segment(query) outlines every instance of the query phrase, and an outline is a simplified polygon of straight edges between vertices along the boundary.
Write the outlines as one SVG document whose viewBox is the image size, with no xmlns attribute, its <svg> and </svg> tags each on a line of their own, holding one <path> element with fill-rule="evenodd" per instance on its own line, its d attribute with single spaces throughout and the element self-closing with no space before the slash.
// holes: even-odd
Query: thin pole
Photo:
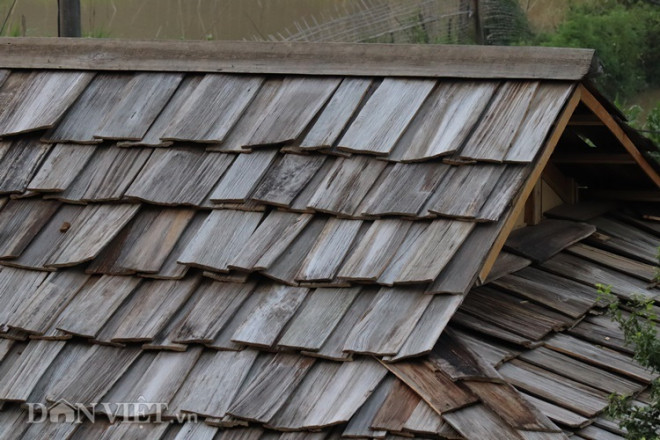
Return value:
<svg viewBox="0 0 660 440">
<path fill-rule="evenodd" d="M 81 17 L 80 0 L 58 0 L 58 37 L 81 37 Z"/>
</svg>

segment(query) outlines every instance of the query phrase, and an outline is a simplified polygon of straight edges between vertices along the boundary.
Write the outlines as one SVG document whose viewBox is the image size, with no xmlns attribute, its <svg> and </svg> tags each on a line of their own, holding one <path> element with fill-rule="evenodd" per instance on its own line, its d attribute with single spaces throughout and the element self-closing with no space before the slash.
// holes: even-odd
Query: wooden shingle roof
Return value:
<svg viewBox="0 0 660 440">
<path fill-rule="evenodd" d="M 608 375 L 615 362 L 621 389 L 640 392 L 651 377 L 632 364 L 627 349 L 604 354 L 575 329 L 584 324 L 605 325 L 586 318 L 597 305 L 592 279 L 570 271 L 572 257 L 606 263 L 640 251 L 627 274 L 612 278 L 623 287 L 636 286 L 652 265 L 654 232 L 640 219 L 635 233 L 622 232 L 620 217 L 598 217 L 588 225 L 559 219 L 508 235 L 574 111 L 589 91 L 579 84 L 592 66 L 592 51 L 547 49 L 394 47 L 390 46 L 223 43 L 146 43 L 1 39 L 0 44 L 0 310 L 0 436 L 82 438 L 212 438 L 313 437 L 392 438 L 399 435 L 459 439 L 563 439 L 566 431 L 582 428 L 602 411 L 602 389 L 594 391 L 578 378 L 575 384 L 548 366 L 566 354 L 576 364 L 595 349 L 598 361 L 579 365 L 585 376 Z M 21 403 L 85 403 L 146 402 L 168 404 L 165 413 L 149 405 L 150 423 L 133 424 L 105 419 L 99 423 L 27 425 Z M 580 397 L 583 391 L 593 400 L 565 401 L 551 393 L 555 381 Z M 639 151 L 632 159 L 651 188 L 657 176 Z M 184 414 L 196 414 L 198 422 L 153 424 L 154 416 L 174 419 Z M 539 238 L 551 235 L 556 241 L 539 246 Z M 611 273 L 598 265 L 592 274 Z"/>
</svg>

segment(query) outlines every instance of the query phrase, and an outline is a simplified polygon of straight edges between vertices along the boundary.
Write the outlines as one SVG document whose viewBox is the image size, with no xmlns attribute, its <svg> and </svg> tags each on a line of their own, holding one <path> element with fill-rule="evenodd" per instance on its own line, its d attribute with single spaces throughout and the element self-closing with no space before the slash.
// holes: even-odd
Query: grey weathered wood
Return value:
<svg viewBox="0 0 660 440">
<path fill-rule="evenodd" d="M 546 220 L 534 226 L 518 229 L 512 232 L 509 236 L 505 246 L 510 250 L 518 254 L 540 263 L 548 259 L 568 247 L 582 240 L 595 232 L 596 228 L 591 225 L 562 220 Z"/>
<path fill-rule="evenodd" d="M 85 88 L 93 78 L 93 74 L 89 72 L 45 72 L 33 71 L 18 88 L 13 90 L 9 101 L 5 103 L 0 111 L 0 136 L 8 135 L 49 128 L 55 124 Z"/>
<path fill-rule="evenodd" d="M 393 150 L 389 158 L 406 162 L 423 160 L 437 157 L 454 152 L 459 149 L 489 102 L 499 83 L 490 81 L 472 82 L 463 82 L 447 81 L 440 82 L 437 88 L 433 91 Z"/>
<path fill-rule="evenodd" d="M 347 338 L 344 347 L 345 351 L 383 355 L 395 355 L 413 331 L 415 326 L 428 306 L 433 297 L 424 294 L 422 288 L 382 288 L 379 292 L 369 310 L 355 326 Z"/>
<path fill-rule="evenodd" d="M 432 282 L 439 274 L 468 236 L 475 224 L 470 222 L 443 220 L 433 220 L 399 258 L 398 262 L 396 257 L 392 261 L 379 280 L 378 282 L 399 284 L 408 283 Z"/>
<path fill-rule="evenodd" d="M 502 84 L 472 134 L 466 142 L 465 146 L 460 152 L 461 157 L 467 159 L 486 160 L 500 162 L 505 159 L 538 87 L 539 83 L 530 81 L 510 81 Z"/>
<path fill-rule="evenodd" d="M 278 341 L 278 347 L 299 349 L 313 351 L 320 349 L 344 316 L 353 303 L 359 292 L 360 288 L 355 287 L 351 288 L 323 288 L 315 289 L 309 296 L 307 300 L 291 320 L 282 336 Z"/>
<path fill-rule="evenodd" d="M 480 381 L 495 383 L 503 383 L 502 379 L 495 369 L 470 348 L 463 343 L 463 341 L 456 337 L 451 329 L 447 329 L 440 337 L 429 356 L 429 360 L 441 371 L 453 381 Z"/>
<path fill-rule="evenodd" d="M 589 440 L 620 440 L 626 438 L 621 435 L 615 434 L 608 430 L 598 427 L 599 426 L 590 425 L 579 431 L 578 434 L 583 438 Z"/>
<path fill-rule="evenodd" d="M 201 205 L 225 171 L 231 164 L 234 159 L 233 155 L 206 153 L 198 149 L 188 148 L 182 149 L 174 148 L 158 149 L 154 151 L 131 185 L 126 191 L 125 196 L 164 205 Z"/>
<path fill-rule="evenodd" d="M 614 219 L 603 217 L 598 217 L 590 221 L 591 224 L 597 227 L 599 233 L 589 238 L 587 241 L 605 249 L 609 249 L 617 253 L 643 262 L 649 264 L 657 264 L 657 248 L 658 238 L 654 235 L 641 230 L 633 229 L 627 224 Z"/>
<path fill-rule="evenodd" d="M 566 249 L 568 252 L 583 258 L 624 273 L 646 281 L 651 282 L 655 279 L 655 267 L 611 252 L 593 247 L 583 243 L 578 243 Z"/>
<path fill-rule="evenodd" d="M 263 177 L 277 156 L 277 150 L 268 150 L 249 153 L 240 154 L 235 160 L 219 182 L 211 194 L 210 199 L 214 202 L 243 202 L 248 199 Z"/>
<path fill-rule="evenodd" d="M 313 217 L 308 214 L 298 214 L 287 212 L 273 211 L 266 217 L 246 243 L 241 251 L 228 261 L 229 269 L 240 269 L 249 271 L 256 270 L 264 270 L 271 266 L 298 236 Z"/>
<path fill-rule="evenodd" d="M 136 141 L 124 141 L 118 142 L 118 146 L 145 146 L 164 147 L 169 146 L 174 142 L 161 140 L 161 136 L 168 127 L 181 107 L 201 81 L 204 75 L 200 75 L 188 74 L 180 82 L 177 89 L 153 122 L 141 139 Z"/>
<path fill-rule="evenodd" d="M 258 296 L 260 300 L 253 311 L 236 331 L 231 339 L 235 342 L 265 347 L 271 347 L 287 323 L 293 316 L 304 300 L 309 289 L 267 284 L 258 288 L 252 295 Z"/>
<path fill-rule="evenodd" d="M 523 165 L 512 165 L 510 164 L 506 166 L 500 179 L 484 204 L 478 216 L 478 219 L 488 221 L 495 221 L 500 220 L 508 209 L 512 209 L 515 201 L 531 171 L 531 167 Z"/>
<path fill-rule="evenodd" d="M 453 316 L 452 321 L 457 325 L 482 334 L 496 338 L 501 341 L 525 347 L 533 346 L 536 339 L 520 335 L 497 325 L 481 319 L 476 319 L 473 315 L 469 314 L 463 310 L 459 309 Z"/>
<path fill-rule="evenodd" d="M 219 332 L 211 343 L 204 344 L 210 348 L 222 350 L 241 350 L 245 348 L 245 344 L 237 343 L 232 340 L 234 334 L 254 312 L 262 299 L 262 295 L 256 295 L 250 294 L 240 305 L 238 308 L 233 310 L 233 313 L 224 324 Z"/>
<path fill-rule="evenodd" d="M 461 295 L 435 295 L 427 307 L 419 320 L 401 348 L 395 356 L 387 360 L 395 361 L 428 353 L 432 350 L 453 315 L 460 305 L 463 299 Z"/>
<path fill-rule="evenodd" d="M 369 45 L 346 43 L 318 44 L 303 42 L 181 41 L 132 41 L 101 39 L 65 39 L 33 38 L 27 39 L 5 38 L 1 40 L 3 68 L 41 68 L 64 69 L 210 72 L 344 75 L 401 76 L 476 78 L 532 78 L 580 80 L 591 71 L 594 50 L 585 49 L 533 47 L 508 47 L 449 45 L 442 46 L 374 44 Z"/>
<path fill-rule="evenodd" d="M 341 279 L 367 281 L 376 281 L 388 264 L 403 241 L 412 223 L 406 220 L 389 219 L 385 220 L 377 220 L 373 222 L 366 233 L 355 247 L 339 271 L 337 277 Z"/>
<path fill-rule="evenodd" d="M 0 212 L 0 257 L 5 258 L 14 258 L 19 256 L 29 244 L 34 237 L 49 220 L 59 207 L 59 203 L 50 201 L 38 200 L 10 200 L 7 204 Z"/>
<path fill-rule="evenodd" d="M 185 423 L 179 430 L 173 440 L 213 440 L 218 431 L 218 427 L 210 426 L 205 423 L 201 423 L 193 421 Z"/>
<path fill-rule="evenodd" d="M 168 423 L 114 423 L 108 425 L 103 434 L 96 437 L 100 440 L 118 440 L 135 438 L 139 438 L 145 440 L 158 440 L 162 438 L 168 426 Z"/>
<path fill-rule="evenodd" d="M 22 137 L 13 142 L 7 141 L 0 141 L 0 193 L 20 193 L 24 192 L 28 184 L 37 171 L 43 159 L 47 154 L 51 145 L 39 143 L 38 140 L 32 137 Z"/>
<path fill-rule="evenodd" d="M 457 329 L 456 326 L 451 326 L 453 336 L 463 344 L 474 352 L 478 354 L 480 358 L 491 365 L 496 367 L 520 354 L 518 351 L 493 340 L 484 338 L 477 334 L 472 333 L 468 333 L 462 330 Z"/>
<path fill-rule="evenodd" d="M 104 122 L 97 130 L 94 136 L 105 139 L 137 141 L 141 140 L 158 115 L 163 109 L 179 85 L 183 77 L 183 74 L 161 73 L 136 73 L 122 91 L 122 98 L 109 113 Z"/>
<path fill-rule="evenodd" d="M 549 418 L 554 421 L 563 425 L 573 428 L 578 428 L 583 426 L 590 422 L 590 420 L 562 407 L 538 398 L 529 394 L 522 392 L 521 393 L 525 398 L 527 400 Z"/>
<path fill-rule="evenodd" d="M 184 277 L 188 270 L 189 266 L 177 263 L 178 259 L 188 245 L 194 239 L 209 213 L 202 211 L 197 211 L 194 216 L 190 221 L 174 247 L 162 264 L 157 273 L 141 274 L 147 276 L 154 278 L 167 279 L 180 279 Z"/>
<path fill-rule="evenodd" d="M 419 403 L 403 426 L 403 431 L 424 435 L 434 435 L 438 434 L 447 438 L 456 438 L 460 435 L 444 421 L 441 416 L 434 411 L 430 406 L 423 401 Z"/>
<path fill-rule="evenodd" d="M 124 73 L 105 73 L 96 75 L 60 121 L 44 135 L 43 139 L 49 142 L 97 143 L 101 141 L 94 137 L 96 130 L 103 122 L 107 114 L 120 100 L 122 91 L 131 79 L 131 75 Z"/>
<path fill-rule="evenodd" d="M 361 221 L 330 218 L 323 229 L 301 266 L 295 280 L 308 281 L 328 281 L 332 279 L 336 273 L 358 234 L 362 225 Z"/>
<path fill-rule="evenodd" d="M 27 186 L 28 190 L 48 192 L 58 192 L 66 190 L 73 182 L 86 165 L 95 152 L 95 147 L 86 145 L 66 144 L 57 144 L 50 149 L 50 152 L 30 182 Z"/>
<path fill-rule="evenodd" d="M 305 376 L 315 361 L 310 358 L 296 355 L 284 354 L 278 354 L 260 371 L 255 374 L 250 382 L 243 386 L 241 391 L 227 412 L 231 415 L 243 419 L 264 422 L 269 421 L 286 402 L 295 389 Z"/>
<path fill-rule="evenodd" d="M 222 418 L 233 401 L 247 375 L 259 352 L 252 350 L 244 350 L 239 352 L 204 352 L 199 359 L 171 403 L 170 410 L 174 411 L 195 413 L 201 416 Z"/>
<path fill-rule="evenodd" d="M 374 418 L 371 425 L 373 429 L 394 432 L 403 432 L 403 427 L 405 423 L 422 400 L 415 392 L 402 382 L 397 379 L 389 394 Z"/>
<path fill-rule="evenodd" d="M 388 396 L 396 380 L 392 375 L 387 375 L 381 382 L 364 404 L 353 416 L 342 433 L 342 437 L 355 438 L 369 437 L 378 438 L 383 438 L 387 432 L 381 431 L 376 431 L 371 428 L 371 423 L 377 413 L 385 400 Z"/>
<path fill-rule="evenodd" d="M 316 172 L 320 169 L 327 157 L 320 155 L 307 155 L 287 154 L 279 157 L 278 161 L 270 168 L 250 199 L 257 201 L 274 205 L 287 207 L 292 203 L 295 198 L 311 180 Z"/>
<path fill-rule="evenodd" d="M 257 92 L 263 81 L 263 77 L 255 76 L 243 76 L 219 74 L 207 74 L 182 105 L 170 124 L 161 136 L 162 140 L 174 140 L 219 143 L 223 141 L 229 131 L 234 125 Z"/>
<path fill-rule="evenodd" d="M 503 365 L 499 370 L 501 375 L 506 378 L 509 383 L 530 393 L 550 401 L 584 416 L 591 417 L 604 409 L 608 405 L 607 393 L 600 391 L 567 378 L 550 372 L 519 360 L 514 360 Z"/>
<path fill-rule="evenodd" d="M 86 207 L 71 225 L 59 247 L 49 258 L 46 265 L 53 267 L 67 267 L 91 260 L 98 255 L 101 251 L 139 211 L 139 205 L 123 204 L 115 205 L 98 205 Z"/>
<path fill-rule="evenodd" d="M 263 213 L 220 210 L 215 210 L 210 213 L 197 233 L 190 242 L 177 261 L 182 264 L 186 264 L 210 270 L 226 271 L 228 262 L 239 253 L 245 243 L 257 227 L 263 215 Z"/>
<path fill-rule="evenodd" d="M 120 277 L 104 276 L 94 282 L 90 280 L 69 303 L 66 308 L 55 321 L 54 326 L 64 332 L 89 338 L 95 337 L 114 312 L 119 308 L 121 304 L 136 288 L 141 280 L 136 277 Z M 102 308 L 97 305 L 103 304 Z"/>
<path fill-rule="evenodd" d="M 494 281 L 502 277 L 518 271 L 532 264 L 531 260 L 527 259 L 505 251 L 501 251 L 496 260 L 484 284 Z"/>
<path fill-rule="evenodd" d="M 327 172 L 308 202 L 307 206 L 318 211 L 336 214 L 340 213 L 350 215 L 354 213 L 386 165 L 386 163 L 366 156 L 360 156 L 352 158 L 343 158 L 336 160 Z"/>
<path fill-rule="evenodd" d="M 338 142 L 338 147 L 343 150 L 383 155 L 388 155 L 435 85 L 435 81 L 428 80 L 396 79 L 386 78 L 377 88 L 352 122 L 346 132 Z"/>
<path fill-rule="evenodd" d="M 445 164 L 424 163 L 422 164 L 396 164 L 381 174 L 382 181 L 377 182 L 363 200 L 357 212 L 372 216 L 387 215 L 401 215 L 414 216 L 418 215 L 428 198 L 432 196 L 438 185 L 449 169 Z"/>
<path fill-rule="evenodd" d="M 488 199 L 491 192 L 504 172 L 505 166 L 496 164 L 476 164 L 452 167 L 427 203 L 424 209 L 443 216 L 473 219 L 477 217 L 482 207 Z"/>
<path fill-rule="evenodd" d="M 184 343 L 212 343 L 217 334 L 224 328 L 255 288 L 255 283 L 240 284 L 212 282 L 205 282 L 194 293 L 194 305 L 188 314 L 182 319 L 172 335 L 173 341 Z"/>
<path fill-rule="evenodd" d="M 321 78 L 307 77 L 285 77 L 277 92 L 264 110 L 259 120 L 255 125 L 255 129 L 248 141 L 247 146 L 257 145 L 280 144 L 297 139 L 302 133 L 312 119 L 330 97 L 340 83 L 340 78 L 332 77 Z"/>
<path fill-rule="evenodd" d="M 617 208 L 616 203 L 607 201 L 599 201 L 581 201 L 575 204 L 564 204 L 553 208 L 543 213 L 548 217 L 570 220 L 584 222 L 588 222 L 589 220 L 609 212 Z"/>
<path fill-rule="evenodd" d="M 574 87 L 572 83 L 548 83 L 541 83 L 530 103 L 529 108 L 522 124 L 505 158 L 506 161 L 521 162 L 532 162 L 541 148 L 553 125 Z"/>
<path fill-rule="evenodd" d="M 65 191 L 52 195 L 51 197 L 68 201 L 79 202 L 84 201 L 101 201 L 120 200 L 152 153 L 150 149 L 129 149 L 113 147 L 97 148 L 94 154 L 83 169 Z"/>
<path fill-rule="evenodd" d="M 307 149 L 316 149 L 333 146 L 367 93 L 372 83 L 370 79 L 359 79 L 345 78 L 333 95 L 301 143 L 300 148 Z"/>
<path fill-rule="evenodd" d="M 515 440 L 523 440 L 523 438 L 510 426 L 503 422 L 496 412 L 491 411 L 484 405 L 477 404 L 451 413 L 447 413 L 443 414 L 443 418 L 455 429 L 462 435 L 467 438 L 497 438 Z"/>
</svg>

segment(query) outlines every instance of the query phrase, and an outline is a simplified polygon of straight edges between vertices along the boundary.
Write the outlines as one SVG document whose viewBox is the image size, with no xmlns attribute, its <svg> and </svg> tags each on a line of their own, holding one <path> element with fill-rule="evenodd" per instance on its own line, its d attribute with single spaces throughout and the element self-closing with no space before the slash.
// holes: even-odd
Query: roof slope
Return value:
<svg viewBox="0 0 660 440">
<path fill-rule="evenodd" d="M 42 48 L 51 42 L 4 42 L 6 70 L 0 70 L 0 261 L 0 402 L 6 402 L 0 426 L 17 426 L 15 438 L 48 437 L 54 429 L 75 437 L 120 438 L 147 430 L 152 438 L 212 438 L 217 430 L 200 423 L 171 427 L 161 424 L 23 425 L 24 415 L 15 403 L 151 402 L 168 404 L 167 418 L 191 412 L 229 436 L 269 437 L 278 432 L 323 430 L 318 436 L 381 437 L 399 434 L 472 439 L 497 431 L 499 438 L 566 438 L 558 426 L 522 397 L 461 330 L 444 332 L 450 320 L 472 314 L 486 287 L 468 294 L 513 218 L 514 205 L 519 205 L 550 154 L 547 142 L 558 119 L 577 106 L 573 93 L 576 82 L 499 73 L 480 80 L 439 78 L 423 69 L 415 79 L 400 72 L 391 76 L 328 69 L 324 75 L 303 63 L 313 74 L 269 69 L 223 73 L 129 71 L 125 68 L 91 71 L 84 58 L 72 58 L 69 65 L 41 64 L 41 69 L 21 70 L 15 48 Z M 546 320 L 549 332 L 584 316 L 596 300 L 573 301 Z M 54 43 L 60 51 L 94 50 L 96 42 Z M 467 50 L 470 63 L 499 54 Z M 295 49 L 287 66 L 299 66 L 302 49 Z M 145 415 L 158 416 L 159 407 L 151 405 Z M 549 333 L 531 329 L 536 341 Z M 493 401 L 507 402 L 511 408 L 495 407 Z M 579 229 L 578 240 L 594 231 Z M 127 52 L 145 49 L 137 42 Z M 371 60 L 384 55 L 375 47 Z M 116 42 L 102 46 L 116 51 Z M 512 343 L 528 345 L 521 337 Z"/>
</svg>

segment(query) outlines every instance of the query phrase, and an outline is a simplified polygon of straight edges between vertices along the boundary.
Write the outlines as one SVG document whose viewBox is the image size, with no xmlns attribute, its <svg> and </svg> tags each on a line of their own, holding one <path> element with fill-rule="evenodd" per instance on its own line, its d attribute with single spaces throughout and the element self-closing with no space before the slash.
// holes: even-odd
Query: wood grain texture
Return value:
<svg viewBox="0 0 660 440">
<path fill-rule="evenodd" d="M 99 138 L 117 140 L 129 140 L 138 141 L 142 139 L 156 118 L 163 109 L 179 85 L 183 77 L 183 74 L 159 73 L 136 73 L 122 91 L 122 98 L 106 116 L 104 122 L 93 135 Z"/>
<path fill-rule="evenodd" d="M 486 281 L 486 284 L 492 281 L 494 281 L 502 277 L 516 272 L 525 268 L 532 264 L 531 260 L 516 255 L 506 251 L 502 251 L 499 255 Z"/>
<path fill-rule="evenodd" d="M 357 78 L 344 78 L 343 80 L 301 143 L 300 148 L 313 150 L 325 147 L 332 147 L 338 139 L 342 132 L 353 115 L 356 111 L 372 84 L 372 80 Z"/>
<path fill-rule="evenodd" d="M 502 379 L 495 369 L 481 358 L 477 352 L 475 352 L 456 336 L 452 330 L 448 328 L 440 337 L 429 356 L 429 360 L 441 371 L 445 374 L 453 381 L 470 381 L 470 380 L 494 383 L 503 383 Z"/>
<path fill-rule="evenodd" d="M 460 153 L 460 157 L 467 159 L 483 160 L 500 162 L 504 160 L 519 129 L 539 84 L 538 82 L 510 81 L 502 84 L 498 90 L 489 106 L 485 111 L 480 121 Z"/>
<path fill-rule="evenodd" d="M 511 251 L 528 258 L 537 263 L 541 263 L 568 247 L 582 240 L 595 232 L 596 228 L 591 225 L 562 220 L 545 220 L 537 225 L 516 230 L 511 233 L 505 245 Z"/>
<path fill-rule="evenodd" d="M 325 156 L 319 155 L 306 155 L 286 154 L 278 158 L 278 159 L 268 171 L 251 197 L 255 201 L 279 206 L 288 207 L 310 181 L 326 160 Z"/>
<path fill-rule="evenodd" d="M 394 432 L 402 432 L 405 423 L 422 400 L 415 392 L 402 382 L 397 380 L 391 389 L 389 394 L 374 417 L 371 425 L 373 429 Z"/>
<path fill-rule="evenodd" d="M 23 137 L 13 141 L 0 141 L 0 193 L 20 193 L 24 192 L 31 179 L 36 173 L 43 159 L 48 153 L 51 145 L 39 143 L 38 140 L 32 137 Z"/>
<path fill-rule="evenodd" d="M 338 142 L 338 146 L 341 150 L 383 155 L 389 154 L 408 125 L 420 108 L 422 104 L 435 85 L 435 81 L 420 80 L 392 79 L 386 78 L 374 92 L 348 128 L 346 132 Z"/>
<path fill-rule="evenodd" d="M 28 190 L 43 192 L 60 192 L 65 190 L 73 183 L 76 178 L 85 167 L 95 152 L 95 147 L 86 145 L 66 144 L 56 144 L 51 148 L 49 153 L 30 182 L 27 186 Z"/>
<path fill-rule="evenodd" d="M 262 77 L 257 76 L 247 77 L 219 74 L 207 74 L 182 105 L 170 124 L 161 136 L 162 140 L 173 140 L 218 143 L 222 142 L 257 92 L 263 81 Z"/>
<path fill-rule="evenodd" d="M 344 347 L 345 351 L 383 355 L 395 355 L 413 331 L 414 328 L 432 299 L 432 296 L 423 294 L 423 288 L 382 288 L 379 292 L 369 310 L 355 326 L 347 338 Z"/>
<path fill-rule="evenodd" d="M 578 428 L 583 426 L 590 422 L 590 420 L 574 412 L 526 393 L 522 392 L 521 393 L 524 397 L 528 401 L 549 418 L 554 421 L 563 425 L 573 428 Z"/>
<path fill-rule="evenodd" d="M 95 76 L 57 125 L 46 132 L 43 137 L 44 141 L 53 142 L 97 143 L 101 141 L 93 136 L 103 121 L 106 116 L 119 101 L 122 95 L 122 91 L 129 82 L 132 75 L 124 73 L 103 73 Z"/>
<path fill-rule="evenodd" d="M 139 41 L 66 39 L 61 41 L 44 38 L 17 39 L 5 38 L 0 41 L 3 68 L 35 68 L 105 70 L 174 71 L 339 75 L 374 75 L 474 78 L 535 78 L 580 80 L 590 72 L 594 50 L 535 47 L 491 47 L 455 45 L 444 45 L 440 48 L 421 45 L 362 44 L 342 43 L 269 42 L 189 41 Z M 199 60 L 191 64 L 190 59 Z"/>
<path fill-rule="evenodd" d="M 214 210 L 208 216 L 193 239 L 188 244 L 178 260 L 179 263 L 191 265 L 209 270 L 226 271 L 229 261 L 242 249 L 244 244 L 257 227 L 263 215 L 263 213 L 221 210 Z"/>
<path fill-rule="evenodd" d="M 655 278 L 655 267 L 651 265 L 644 263 L 601 249 L 582 243 L 578 243 L 566 249 L 572 254 L 599 264 L 635 277 L 648 282 L 652 282 Z"/>
<path fill-rule="evenodd" d="M 309 291 L 308 289 L 277 285 L 271 285 L 267 284 L 258 288 L 253 294 L 259 298 L 259 302 L 242 324 L 235 332 L 232 337 L 232 341 L 262 347 L 269 347 L 274 344 L 278 336 L 303 302 Z"/>
<path fill-rule="evenodd" d="M 516 195 L 519 194 L 531 171 L 531 167 L 522 165 L 510 165 L 506 166 L 501 177 L 483 205 L 477 218 L 486 221 L 497 221 L 502 218 L 509 209 L 513 209 Z"/>
<path fill-rule="evenodd" d="M 499 84 L 491 81 L 469 82 L 461 82 L 447 81 L 440 83 L 423 105 L 417 115 L 396 145 L 389 158 L 398 161 L 411 162 L 429 159 L 453 153 L 461 147 L 495 92 Z"/>
<path fill-rule="evenodd" d="M 517 440 L 525 440 L 512 427 L 503 422 L 497 413 L 490 410 L 485 406 L 477 404 L 451 413 L 443 414 L 443 418 L 455 429 L 462 435 L 468 438 L 489 438 L 487 437 Z"/>
<path fill-rule="evenodd" d="M 52 127 L 61 117 L 94 77 L 92 72 L 45 72 L 33 71 L 22 83 L 19 87 L 11 90 L 10 95 L 5 95 L 4 100 L 6 100 L 0 112 L 0 136 L 15 134 L 38 130 Z M 1 94 L 6 89 L 0 89 Z"/>
<path fill-rule="evenodd" d="M 219 182 L 211 194 L 210 199 L 214 202 L 243 202 L 248 199 L 263 177 L 277 156 L 277 150 L 265 150 L 255 152 L 248 154 L 240 154 L 235 160 Z"/>
<path fill-rule="evenodd" d="M 214 153 L 207 153 L 194 148 L 170 148 L 155 150 L 130 186 L 124 196 L 158 204 L 171 205 L 201 205 L 225 171 L 232 163 L 234 156 Z"/>
<path fill-rule="evenodd" d="M 455 430 L 445 423 L 441 416 L 434 411 L 429 405 L 422 400 L 413 411 L 408 419 L 404 424 L 402 429 L 406 432 L 411 432 L 415 434 L 428 435 L 433 435 L 438 434 L 447 438 L 458 438 L 459 434 Z"/>
<path fill-rule="evenodd" d="M 50 219 L 59 207 L 59 203 L 50 201 L 38 200 L 10 200 L 7 204 L 0 212 L 0 258 L 15 258 L 21 255 L 21 254 L 41 229 Z"/>
<path fill-rule="evenodd" d="M 371 428 L 371 423 L 389 394 L 396 381 L 393 376 L 387 375 L 369 397 L 365 403 L 351 418 L 342 434 L 343 437 L 354 438 L 366 437 L 381 438 L 387 434 L 383 431 L 376 431 Z"/>
</svg>

